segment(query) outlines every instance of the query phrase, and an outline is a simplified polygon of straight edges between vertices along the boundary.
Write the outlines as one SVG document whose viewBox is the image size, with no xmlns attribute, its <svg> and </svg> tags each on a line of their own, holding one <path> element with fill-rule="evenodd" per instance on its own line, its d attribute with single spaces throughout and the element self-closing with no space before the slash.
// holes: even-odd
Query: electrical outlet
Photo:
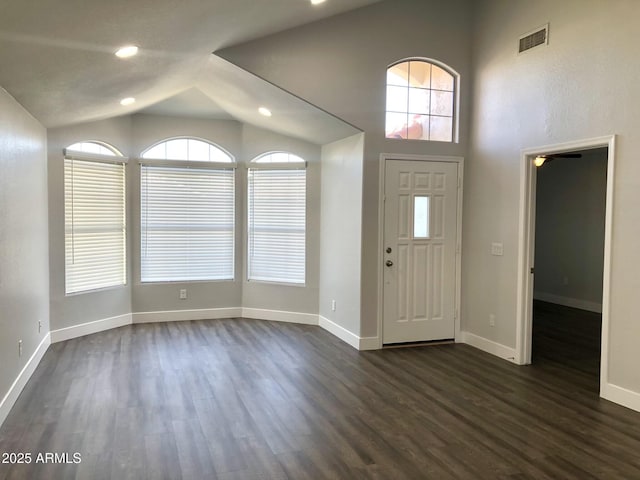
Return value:
<svg viewBox="0 0 640 480">
<path fill-rule="evenodd" d="M 332 311 L 336 311 L 336 300 L 332 300 L 331 303 L 331 309 Z"/>
<path fill-rule="evenodd" d="M 490 314 L 489 317 L 489 324 L 491 327 L 495 327 L 495 324 L 496 318 L 495 314 Z"/>
<path fill-rule="evenodd" d="M 18 349 L 19 357 L 23 356 L 22 355 L 23 346 L 22 345 L 22 340 L 19 340 L 18 343 Z"/>
<path fill-rule="evenodd" d="M 180 299 L 182 300 L 187 299 L 187 290 L 185 289 L 180 289 L 179 296 Z"/>
<path fill-rule="evenodd" d="M 492 243 L 491 246 L 491 255 L 496 256 L 502 256 L 503 254 L 503 244 L 501 243 Z"/>
</svg>

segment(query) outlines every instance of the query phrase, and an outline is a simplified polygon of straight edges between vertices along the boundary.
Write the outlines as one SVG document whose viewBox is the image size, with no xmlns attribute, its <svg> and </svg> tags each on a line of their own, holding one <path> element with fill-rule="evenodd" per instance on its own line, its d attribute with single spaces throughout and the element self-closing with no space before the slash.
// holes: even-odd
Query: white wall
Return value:
<svg viewBox="0 0 640 480">
<path fill-rule="evenodd" d="M 472 150 L 466 169 L 463 258 L 463 311 L 464 329 L 512 348 L 516 342 L 516 298 L 520 149 L 614 134 L 618 135 L 614 184 L 609 366 L 609 382 L 632 392 L 640 392 L 640 351 L 638 347 L 640 324 L 637 320 L 637 293 L 640 289 L 638 237 L 640 233 L 640 163 L 637 158 L 640 151 L 640 120 L 634 107 L 640 103 L 640 84 L 635 80 L 640 74 L 636 48 L 640 39 L 640 3 L 630 0 L 601 1 L 597 0 L 537 0 L 485 0 L 478 6 L 474 56 L 475 72 Z M 517 55 L 518 36 L 550 21 L 549 46 Z M 504 241 L 504 257 L 493 257 L 489 255 L 490 241 Z M 496 328 L 489 327 L 488 316 L 491 311 L 497 314 Z"/>
<path fill-rule="evenodd" d="M 0 404 L 14 382 L 49 330 L 49 305 L 47 193 L 46 134 L 44 128 L 4 90 L 0 89 Z M 23 355 L 18 357 L 18 340 L 23 340 Z M 4 419 L 5 409 L 0 409 L 0 425 Z M 42 331 L 38 333 L 38 321 L 42 321 Z"/>
<path fill-rule="evenodd" d="M 360 296 L 361 248 L 362 177 L 364 134 L 359 134 L 322 147 L 322 178 L 320 248 L 320 283 L 319 312 L 321 316 L 344 328 L 355 335 L 360 337 Z M 333 299 L 337 304 L 334 312 L 331 307 Z"/>
<path fill-rule="evenodd" d="M 64 188 L 64 162 L 63 149 L 75 143 L 85 141 L 100 141 L 112 145 L 126 156 L 130 156 L 131 140 L 131 122 L 129 117 L 121 117 L 107 120 L 76 125 L 68 127 L 48 130 L 48 164 L 49 210 L 50 288 L 51 326 L 52 331 L 90 322 L 127 314 L 131 312 L 131 270 L 128 268 L 128 283 L 124 286 L 66 296 L 65 291 Z M 129 213 L 131 209 L 132 198 L 130 192 L 127 198 Z M 130 234 L 132 225 L 129 216 L 126 229 Z M 127 172 L 127 184 L 131 185 L 128 167 Z"/>
<path fill-rule="evenodd" d="M 580 159 L 555 159 L 537 170 L 535 261 L 535 290 L 534 297 L 543 300 L 601 312 L 603 278 L 607 162 L 607 149 L 583 151 Z"/>
<path fill-rule="evenodd" d="M 438 1 L 434 0 L 388 0 L 358 10 L 217 52 L 222 57 L 289 91 L 356 126 L 365 132 L 362 196 L 361 322 L 360 333 L 362 337 L 375 337 L 377 333 L 377 267 L 379 259 L 378 228 L 379 159 L 381 153 L 403 153 L 466 156 L 469 112 L 471 31 L 471 6 L 467 0 Z M 415 56 L 436 59 L 452 67 L 461 75 L 460 96 L 460 143 L 450 143 L 392 140 L 384 138 L 386 70 L 389 65 L 401 59 Z"/>
</svg>

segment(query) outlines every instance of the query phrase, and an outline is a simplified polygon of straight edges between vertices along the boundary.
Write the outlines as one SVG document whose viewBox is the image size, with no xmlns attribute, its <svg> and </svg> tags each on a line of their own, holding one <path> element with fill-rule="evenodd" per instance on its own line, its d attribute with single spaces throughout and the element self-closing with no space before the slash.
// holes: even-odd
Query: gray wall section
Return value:
<svg viewBox="0 0 640 480">
<path fill-rule="evenodd" d="M 319 312 L 321 316 L 337 324 L 355 334 L 360 336 L 360 300 L 361 246 L 362 178 L 364 134 L 359 134 L 322 147 L 322 168 L 320 278 Z M 336 310 L 332 311 L 332 300 L 336 300 Z"/>
<path fill-rule="evenodd" d="M 46 130 L 4 90 L 0 89 L 0 298 L 0 401 L 4 397 L 22 369 L 49 330 L 49 306 L 47 188 Z M 18 357 L 18 340 L 23 340 L 23 355 Z M 42 321 L 42 331 L 38 333 L 38 321 Z"/>
<path fill-rule="evenodd" d="M 365 132 L 364 161 L 362 176 L 362 208 L 361 337 L 377 336 L 377 266 L 380 254 L 378 239 L 379 159 L 381 153 L 465 156 L 467 148 L 471 79 L 471 3 L 465 0 L 441 1 L 392 0 L 379 3 L 338 16 L 221 51 L 217 54 L 349 122 Z M 425 57 L 444 62 L 460 74 L 460 143 L 451 143 L 389 140 L 384 137 L 386 66 L 408 57 Z"/>
<path fill-rule="evenodd" d="M 126 156 L 130 156 L 131 144 L 131 121 L 129 117 L 121 117 L 113 119 L 48 130 L 49 213 L 50 284 L 51 330 L 56 330 L 94 321 L 127 314 L 131 312 L 131 268 L 128 272 L 128 282 L 125 286 L 72 295 L 65 295 L 64 185 L 64 166 L 63 149 L 77 142 L 88 141 L 98 141 L 110 144 Z M 127 186 L 131 187 L 130 167 L 127 167 Z M 127 230 L 130 235 L 132 225 L 128 214 Z M 131 194 L 127 198 L 129 213 L 131 210 Z"/>
<path fill-rule="evenodd" d="M 578 301 L 601 305 L 602 301 L 604 250 L 607 163 L 607 149 L 582 152 L 583 159 L 555 159 L 537 170 L 535 258 L 535 291 L 538 296 L 546 294 Z"/>
<path fill-rule="evenodd" d="M 472 150 L 466 171 L 463 253 L 463 311 L 464 329 L 512 348 L 516 342 L 517 261 L 519 185 L 522 149 L 613 134 L 617 135 L 614 183 L 609 348 L 609 383 L 640 393 L 640 351 L 637 346 L 640 324 L 637 320 L 637 293 L 640 289 L 638 235 L 640 228 L 640 164 L 637 157 L 640 150 L 640 123 L 635 106 L 640 103 L 640 84 L 634 81 L 640 74 L 640 64 L 635 61 L 640 19 L 640 3 L 628 0 L 609 2 L 590 0 L 537 1 L 513 0 L 484 0 L 478 6 L 474 56 L 476 76 L 474 91 Z M 549 45 L 517 56 L 518 36 L 548 22 L 550 26 Z M 490 256 L 490 241 L 504 241 L 504 257 Z M 496 312 L 496 326 L 491 328 L 488 321 L 489 312 Z"/>
</svg>

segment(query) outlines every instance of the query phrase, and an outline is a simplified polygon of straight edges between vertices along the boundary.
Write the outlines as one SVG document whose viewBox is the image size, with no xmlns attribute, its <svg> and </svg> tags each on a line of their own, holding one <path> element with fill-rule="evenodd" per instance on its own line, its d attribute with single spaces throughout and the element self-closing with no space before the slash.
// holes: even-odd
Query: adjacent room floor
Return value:
<svg viewBox="0 0 640 480">
<path fill-rule="evenodd" d="M 572 365 L 578 354 L 567 363 L 552 358 L 554 335 L 538 336 L 536 365 L 521 368 L 465 345 L 446 345 L 359 352 L 317 327 L 239 319 L 135 325 L 52 345 L 0 431 L 0 452 L 61 453 L 81 453 L 81 464 L 0 465 L 0 479 L 72 478 L 85 479 L 141 479 L 145 478 L 245 480 L 260 479 L 513 479 L 640 479 L 640 414 L 597 398 L 597 371 Z"/>
</svg>

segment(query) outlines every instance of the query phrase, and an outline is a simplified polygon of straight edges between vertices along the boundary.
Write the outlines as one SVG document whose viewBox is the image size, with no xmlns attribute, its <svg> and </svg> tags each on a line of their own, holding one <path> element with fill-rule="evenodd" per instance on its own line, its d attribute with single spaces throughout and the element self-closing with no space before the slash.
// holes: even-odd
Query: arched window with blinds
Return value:
<svg viewBox="0 0 640 480">
<path fill-rule="evenodd" d="M 115 148 L 102 142 L 89 141 L 72 144 L 64 150 L 65 233 L 65 294 L 72 294 L 122 285 L 126 284 L 126 207 L 125 164 L 127 159 Z"/>
<path fill-rule="evenodd" d="M 210 142 L 193 138 L 173 138 L 155 144 L 142 153 L 140 195 L 141 221 L 141 282 L 172 282 L 234 279 L 235 211 L 235 161 L 229 153 Z"/>
<path fill-rule="evenodd" d="M 271 152 L 260 156 L 251 162 L 248 174 L 248 280 L 292 284 L 305 284 L 306 262 L 306 163 L 302 158 L 287 152 Z"/>
</svg>

